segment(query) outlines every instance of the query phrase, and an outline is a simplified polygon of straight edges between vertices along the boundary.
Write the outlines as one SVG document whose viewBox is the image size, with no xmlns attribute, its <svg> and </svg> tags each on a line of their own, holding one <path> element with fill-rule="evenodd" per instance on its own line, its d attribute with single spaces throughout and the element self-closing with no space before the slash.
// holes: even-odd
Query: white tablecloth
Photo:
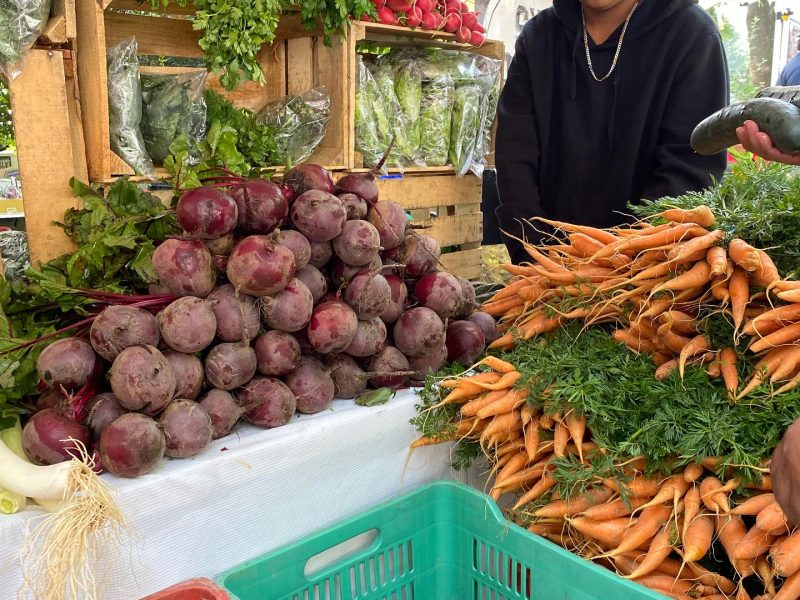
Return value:
<svg viewBox="0 0 800 600">
<path fill-rule="evenodd" d="M 296 417 L 289 425 L 273 430 L 263 430 L 248 425 L 240 426 L 236 433 L 217 441 L 197 458 L 185 460 L 165 460 L 154 473 L 128 481 L 104 475 L 117 491 L 117 498 L 131 528 L 131 536 L 116 558 L 102 561 L 94 571 L 103 583 L 102 600 L 132 600 L 192 577 L 216 575 L 229 568 L 430 481 L 455 477 L 450 467 L 449 444 L 418 449 L 407 464 L 409 443 L 417 436 L 408 420 L 414 415 L 415 393 L 405 390 L 383 407 L 361 408 L 348 401 L 335 401 L 333 409 L 314 416 Z M 31 507 L 15 516 L 0 516 L 0 600 L 13 600 L 22 581 L 19 553 L 29 519 L 41 511 Z"/>
</svg>

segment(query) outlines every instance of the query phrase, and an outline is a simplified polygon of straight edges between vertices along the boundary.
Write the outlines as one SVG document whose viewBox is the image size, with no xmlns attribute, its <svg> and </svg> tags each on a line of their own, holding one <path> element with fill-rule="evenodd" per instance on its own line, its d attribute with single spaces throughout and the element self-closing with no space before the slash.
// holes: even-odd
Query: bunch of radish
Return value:
<svg viewBox="0 0 800 600">
<path fill-rule="evenodd" d="M 151 261 L 160 283 L 153 285 L 153 302 L 108 306 L 94 318 L 87 334 L 61 339 L 44 348 L 37 362 L 43 390 L 38 409 L 23 428 L 23 446 L 30 461 L 42 465 L 68 460 L 78 442 L 93 450 L 99 465 L 118 476 L 135 477 L 152 471 L 164 456 L 184 459 L 200 453 L 212 440 L 229 434 L 241 420 L 266 428 L 282 426 L 296 413 L 311 414 L 327 409 L 334 398 L 354 398 L 369 386 L 403 388 L 418 382 L 450 360 L 470 366 L 498 334 L 493 317 L 477 311 L 473 284 L 441 270 L 439 244 L 410 226 L 405 211 L 395 202 L 379 199 L 374 173 L 345 175 L 335 183 L 324 167 L 301 164 L 288 172 L 281 183 L 216 176 L 208 186 L 183 191 L 176 206 L 176 217 L 185 235 L 159 244 Z"/>
<path fill-rule="evenodd" d="M 458 0 L 374 0 L 378 21 L 382 24 L 430 30 L 439 30 L 455 34 L 458 42 L 481 46 L 485 40 L 485 28 L 480 24 L 477 14 L 469 9 L 467 4 Z M 371 17 L 365 15 L 361 20 L 372 21 Z"/>
</svg>

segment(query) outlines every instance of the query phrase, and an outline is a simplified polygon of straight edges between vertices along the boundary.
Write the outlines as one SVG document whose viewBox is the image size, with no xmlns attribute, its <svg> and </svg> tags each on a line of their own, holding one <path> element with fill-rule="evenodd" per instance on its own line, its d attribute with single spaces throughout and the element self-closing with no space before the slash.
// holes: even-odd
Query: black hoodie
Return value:
<svg viewBox="0 0 800 600">
<path fill-rule="evenodd" d="M 522 226 L 518 220 L 538 216 L 580 224 L 605 227 L 623 222 L 626 203 L 702 189 L 721 176 L 726 164 L 725 153 L 700 157 L 689 146 L 690 133 L 696 124 L 728 103 L 728 81 L 726 61 L 719 33 L 712 19 L 692 0 L 644 0 L 635 11 L 627 29 L 615 71 L 609 79 L 599 83 L 590 76 L 585 51 L 579 0 L 555 0 L 553 7 L 543 11 L 527 23 L 517 41 L 515 53 L 499 103 L 496 157 L 500 206 L 496 212 L 503 231 L 538 243 L 543 226 Z M 599 47 L 589 39 L 594 73 L 600 78 L 608 72 L 619 40 L 621 26 Z M 528 259 L 519 243 L 505 239 L 515 263 Z"/>
</svg>

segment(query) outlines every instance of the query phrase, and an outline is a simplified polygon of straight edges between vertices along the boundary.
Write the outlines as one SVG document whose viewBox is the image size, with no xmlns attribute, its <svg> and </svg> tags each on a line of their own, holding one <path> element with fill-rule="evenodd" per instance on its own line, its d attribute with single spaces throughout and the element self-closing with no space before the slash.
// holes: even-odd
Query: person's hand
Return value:
<svg viewBox="0 0 800 600">
<path fill-rule="evenodd" d="M 771 472 L 773 490 L 777 501 L 790 523 L 795 524 L 800 524 L 800 418 L 787 429 L 781 442 L 773 454 L 770 468 Z"/>
<path fill-rule="evenodd" d="M 800 155 L 788 154 L 782 152 L 776 148 L 768 134 L 760 131 L 757 124 L 753 121 L 747 120 L 742 127 L 737 128 L 736 132 L 740 142 L 744 148 L 750 152 L 767 160 L 792 165 L 800 165 Z"/>
</svg>

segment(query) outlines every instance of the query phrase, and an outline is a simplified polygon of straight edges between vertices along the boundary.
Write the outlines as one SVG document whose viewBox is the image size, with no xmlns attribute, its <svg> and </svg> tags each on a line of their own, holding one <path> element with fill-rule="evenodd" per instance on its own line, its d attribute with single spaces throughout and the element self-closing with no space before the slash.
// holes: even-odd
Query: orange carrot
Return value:
<svg viewBox="0 0 800 600">
<path fill-rule="evenodd" d="M 520 306 L 523 304 L 523 300 L 519 297 L 517 295 L 495 302 L 484 304 L 482 307 L 482 311 L 494 316 L 500 316 L 516 306 Z"/>
<path fill-rule="evenodd" d="M 787 534 L 789 529 L 787 518 L 780 506 L 775 502 L 767 506 L 759 512 L 756 518 L 756 525 L 768 533 L 774 535 Z"/>
<path fill-rule="evenodd" d="M 701 502 L 710 510 L 718 514 L 721 512 L 728 512 L 729 508 L 727 498 L 724 493 L 719 491 L 723 486 L 719 479 L 713 476 L 708 476 L 702 480 L 699 487 Z"/>
<path fill-rule="evenodd" d="M 678 363 L 677 359 L 671 359 L 658 367 L 655 372 L 655 378 L 660 381 L 666 379 L 678 367 Z"/>
<path fill-rule="evenodd" d="M 484 419 L 503 414 L 513 410 L 519 407 L 525 403 L 528 392 L 524 389 L 514 389 L 509 391 L 506 395 L 492 403 L 482 408 L 477 411 L 477 418 Z"/>
<path fill-rule="evenodd" d="M 763 313 L 751 320 L 742 330 L 746 335 L 753 335 L 758 333 L 758 323 L 765 322 L 776 321 L 780 323 L 789 323 L 795 321 L 800 320 L 800 303 L 794 303 L 778 307 Z"/>
<path fill-rule="evenodd" d="M 536 511 L 534 514 L 537 518 L 559 518 L 570 517 L 584 511 L 590 507 L 601 504 L 609 500 L 615 492 L 609 488 L 604 486 L 598 489 L 593 489 L 588 491 L 583 495 L 574 497 L 569 500 L 556 500 Z"/>
<path fill-rule="evenodd" d="M 608 479 L 604 479 L 603 483 L 619 493 L 623 491 L 627 494 L 636 497 L 653 497 L 659 492 L 662 486 L 659 481 L 651 478 L 643 477 L 638 477 L 626 482 L 619 482 L 615 480 Z"/>
<path fill-rule="evenodd" d="M 473 417 L 477 415 L 477 411 L 503 397 L 510 392 L 507 390 L 499 390 L 497 391 L 492 391 L 479 396 L 467 403 L 462 405 L 460 411 L 463 417 Z"/>
<path fill-rule="evenodd" d="M 800 289 L 790 289 L 792 290 L 780 291 L 775 294 L 783 301 L 794 303 L 800 302 Z"/>
<path fill-rule="evenodd" d="M 700 515 L 692 520 L 688 526 L 684 526 L 685 531 L 682 537 L 683 547 L 684 552 L 683 557 L 683 562 L 694 562 L 699 560 L 707 554 L 711 546 L 714 530 L 714 522 L 712 518 L 706 515 Z"/>
<path fill-rule="evenodd" d="M 773 491 L 771 476 L 769 475 L 764 475 L 760 481 L 752 481 L 745 484 L 744 486 L 746 489 L 750 489 L 764 491 Z"/>
<path fill-rule="evenodd" d="M 774 263 L 767 253 L 757 248 L 756 252 L 759 258 L 759 262 L 758 267 L 754 270 L 752 278 L 754 285 L 768 289 L 776 282 L 780 280 L 780 276 Z"/>
<path fill-rule="evenodd" d="M 712 279 L 710 289 L 713 298 L 720 302 L 723 306 L 727 305 L 730 299 L 729 282 L 729 278 L 725 275 L 721 275 Z"/>
<path fill-rule="evenodd" d="M 716 277 L 725 274 L 727 271 L 727 252 L 723 247 L 717 246 L 712 246 L 707 250 L 706 260 L 709 264 L 711 268 L 711 273 L 713 277 Z"/>
<path fill-rule="evenodd" d="M 682 475 L 675 475 L 668 478 L 664 483 L 656 495 L 646 504 L 641 508 L 645 509 L 649 507 L 668 502 L 676 503 L 686 492 L 690 484 L 684 479 Z"/>
<path fill-rule="evenodd" d="M 701 464 L 695 463 L 689 463 L 685 468 L 683 474 L 684 480 L 690 483 L 695 482 L 703 474 L 704 470 Z"/>
<path fill-rule="evenodd" d="M 681 533 L 681 539 L 685 538 L 688 528 L 700 511 L 700 496 L 699 489 L 693 485 L 686 493 L 684 497 L 683 525 Z"/>
<path fill-rule="evenodd" d="M 730 347 L 725 347 L 720 353 L 720 357 L 719 361 L 722 375 L 725 386 L 728 391 L 729 398 L 735 398 L 739 383 L 738 378 L 737 364 L 738 358 L 735 350 Z"/>
<path fill-rule="evenodd" d="M 794 574 L 788 577 L 772 600 L 797 600 L 800 596 L 800 572 L 795 572 Z"/>
<path fill-rule="evenodd" d="M 625 498 L 618 498 L 612 501 L 587 508 L 584 512 L 582 516 L 592 520 L 601 521 L 627 516 L 631 514 L 649 501 L 649 497 L 631 497 L 627 503 Z"/>
<path fill-rule="evenodd" d="M 619 253 L 636 252 L 659 247 L 681 241 L 686 238 L 695 237 L 709 232 L 693 223 L 684 223 L 647 235 L 631 236 L 609 245 L 593 256 L 592 260 L 599 258 L 605 258 Z"/>
<path fill-rule="evenodd" d="M 657 215 L 667 220 L 678 223 L 695 223 L 700 226 L 707 227 L 714 225 L 715 219 L 713 214 L 710 208 L 704 205 L 699 205 L 691 209 L 682 209 L 678 208 L 668 209 Z"/>
<path fill-rule="evenodd" d="M 738 331 L 741 326 L 744 316 L 745 309 L 749 301 L 749 283 L 747 273 L 740 268 L 736 268 L 731 276 L 728 288 L 730 294 L 731 304 L 731 310 L 734 321 L 735 331 Z"/>
<path fill-rule="evenodd" d="M 516 410 L 494 417 L 490 423 L 484 430 L 481 436 L 481 440 L 485 439 L 494 434 L 503 432 L 507 433 L 518 425 L 520 421 L 520 414 L 518 410 Z"/>
<path fill-rule="evenodd" d="M 522 452 L 514 454 L 500 471 L 495 479 L 495 486 L 490 493 L 493 499 L 498 500 L 502 492 L 497 487 L 501 486 L 504 479 L 506 479 L 515 473 L 520 471 L 526 464 L 528 460 L 527 454 Z"/>
<path fill-rule="evenodd" d="M 496 302 L 516 295 L 519 290 L 531 284 L 534 278 L 521 277 L 506 284 L 504 288 L 495 293 L 487 303 Z"/>
<path fill-rule="evenodd" d="M 628 329 L 617 329 L 612 333 L 612 338 L 616 341 L 624 344 L 637 353 L 645 352 L 650 353 L 655 352 L 657 349 L 656 345 L 651 341 L 640 337 Z"/>
<path fill-rule="evenodd" d="M 771 493 L 765 493 L 752 496 L 731 510 L 729 513 L 742 516 L 755 516 L 767 506 L 775 502 L 775 496 Z"/>
<path fill-rule="evenodd" d="M 678 363 L 680 376 L 683 378 L 686 361 L 696 355 L 710 350 L 711 348 L 708 338 L 704 335 L 700 334 L 691 339 L 681 350 Z"/>
<path fill-rule="evenodd" d="M 554 435 L 554 455 L 557 457 L 564 457 L 566 447 L 569 441 L 570 434 L 568 429 L 562 419 L 556 419 Z"/>
<path fill-rule="evenodd" d="M 672 330 L 669 323 L 666 323 L 658 328 L 658 338 L 669 350 L 677 354 L 690 342 L 690 338 L 680 335 Z"/>
<path fill-rule="evenodd" d="M 800 572 L 800 530 L 799 530 L 773 544 L 770 550 L 770 554 L 776 573 L 784 578 Z"/>
<path fill-rule="evenodd" d="M 537 455 L 540 439 L 540 428 L 539 428 L 538 420 L 531 423 L 526 427 L 524 432 L 525 448 L 530 461 L 534 461 Z"/>
<path fill-rule="evenodd" d="M 524 263 L 521 265 L 516 265 L 508 263 L 504 263 L 506 264 L 501 264 L 501 268 L 510 274 L 515 276 L 526 277 L 536 277 L 535 273 L 532 269 L 529 263 Z"/>
<path fill-rule="evenodd" d="M 770 381 L 775 382 L 784 380 L 794 375 L 800 366 L 800 346 L 792 346 L 786 352 L 781 354 L 778 367 L 770 374 Z"/>
<path fill-rule="evenodd" d="M 694 318 L 690 315 L 684 312 L 677 310 L 668 310 L 660 315 L 659 320 L 663 323 L 668 323 L 671 325 L 671 329 L 681 334 L 690 334 L 696 332 L 696 324 Z"/>
<path fill-rule="evenodd" d="M 681 579 L 677 579 L 668 575 L 652 574 L 635 579 L 636 582 L 658 592 L 681 600 L 685 600 L 692 597 L 687 594 L 694 588 L 694 584 Z"/>
<path fill-rule="evenodd" d="M 575 444 L 581 463 L 583 460 L 583 439 L 585 434 L 586 424 L 586 420 L 584 416 L 578 415 L 575 410 L 571 410 L 566 416 L 564 420 L 570 436 Z"/>
<path fill-rule="evenodd" d="M 720 230 L 716 230 L 707 234 L 697 237 L 678 245 L 668 252 L 667 259 L 672 262 L 677 262 L 699 251 L 702 252 L 702 257 L 706 256 L 709 248 L 714 246 L 724 238 L 724 232 Z M 716 275 L 722 274 L 721 272 L 713 274 Z"/>
<path fill-rule="evenodd" d="M 502 374 L 506 374 L 517 370 L 514 365 L 495 356 L 488 355 L 473 366 L 478 366 L 482 365 Z"/>
<path fill-rule="evenodd" d="M 670 290 L 675 291 L 690 289 L 706 284 L 711 278 L 711 268 L 705 260 L 701 260 L 696 263 L 686 272 L 673 278 L 654 288 L 653 293 Z"/>
<path fill-rule="evenodd" d="M 716 517 L 715 528 L 720 542 L 729 558 L 733 556 L 736 549 L 747 533 L 747 529 L 741 517 L 737 515 L 721 515 Z M 750 569 L 744 569 L 738 561 L 734 561 L 734 566 L 741 576 L 754 572 Z"/>
<path fill-rule="evenodd" d="M 539 266 L 550 272 L 567 272 L 570 270 L 562 264 L 545 255 L 536 248 L 530 245 L 526 245 L 525 248 L 527 252 Z"/>
<path fill-rule="evenodd" d="M 604 546 L 610 548 L 616 548 L 622 541 L 626 531 L 637 524 L 637 520 L 632 520 L 628 518 L 619 518 L 600 521 L 593 520 L 585 517 L 579 517 L 577 518 L 567 519 L 568 524 L 573 528 L 590 538 L 594 539 Z"/>
<path fill-rule="evenodd" d="M 557 481 L 552 477 L 548 471 L 545 471 L 539 481 L 534 486 L 520 498 L 514 506 L 512 510 L 516 510 L 528 503 L 535 500 L 556 485 Z"/>
<path fill-rule="evenodd" d="M 652 538 L 670 516 L 673 508 L 661 505 L 655 505 L 643 510 L 635 525 L 626 531 L 625 535 L 617 548 L 605 555 L 611 557 L 626 551 L 635 549 L 645 541 Z"/>
<path fill-rule="evenodd" d="M 644 558 L 626 578 L 635 578 L 644 576 L 649 574 L 656 570 L 661 563 L 671 554 L 676 538 L 674 528 L 674 523 L 667 523 L 655 535 Z"/>
<path fill-rule="evenodd" d="M 749 348 L 751 352 L 757 353 L 765 349 L 795 343 L 800 337 L 800 323 L 794 323 L 753 342 Z"/>
<path fill-rule="evenodd" d="M 775 536 L 773 536 L 755 524 L 740 541 L 734 546 L 733 553 L 730 560 L 753 560 L 768 550 Z"/>
<path fill-rule="evenodd" d="M 539 221 L 561 230 L 576 233 L 581 233 L 595 239 L 604 245 L 613 243 L 619 240 L 619 238 L 606 230 L 585 226 L 577 225 L 570 223 L 555 221 L 539 217 L 534 217 L 534 220 Z"/>
<path fill-rule="evenodd" d="M 757 270 L 761 263 L 761 258 L 756 249 L 742 240 L 734 237 L 729 244 L 728 251 L 729 256 L 734 263 L 746 271 L 751 272 Z"/>
<path fill-rule="evenodd" d="M 728 578 L 707 569 L 696 563 L 689 563 L 685 565 L 691 573 L 696 581 L 706 586 L 715 587 L 728 595 L 732 594 L 736 591 L 737 585 Z"/>
</svg>

